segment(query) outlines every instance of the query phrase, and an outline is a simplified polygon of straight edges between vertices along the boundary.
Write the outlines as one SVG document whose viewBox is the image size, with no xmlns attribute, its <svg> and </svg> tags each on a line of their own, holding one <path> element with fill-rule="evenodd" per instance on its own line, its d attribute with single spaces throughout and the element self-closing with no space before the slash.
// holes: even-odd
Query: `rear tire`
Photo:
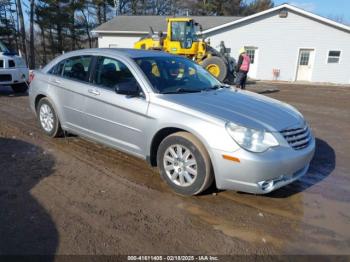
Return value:
<svg viewBox="0 0 350 262">
<path fill-rule="evenodd" d="M 19 84 L 15 84 L 11 85 L 11 87 L 14 93 L 25 93 L 28 89 L 28 87 L 26 83 L 21 83 Z"/>
<path fill-rule="evenodd" d="M 157 156 L 157 161 L 161 176 L 172 189 L 177 193 L 183 195 L 196 195 L 207 189 L 213 182 L 214 178 L 214 174 L 209 155 L 203 144 L 195 137 L 191 134 L 186 132 L 177 132 L 166 137 L 161 143 L 158 149 Z"/>
<path fill-rule="evenodd" d="M 226 79 L 228 72 L 228 68 L 226 62 L 220 57 L 216 56 L 212 56 L 203 60 L 202 64 L 202 68 L 203 67 L 213 74 L 218 80 L 222 82 Z M 214 67 L 214 71 L 218 73 L 213 73 L 212 73 L 210 68 L 213 67 Z M 217 70 L 215 70 L 215 65 L 217 68 Z"/>
<path fill-rule="evenodd" d="M 47 135 L 51 137 L 58 137 L 62 136 L 63 132 L 57 115 L 50 101 L 46 98 L 42 98 L 39 102 L 37 106 L 37 116 L 39 124 L 41 128 L 44 132 Z"/>
</svg>

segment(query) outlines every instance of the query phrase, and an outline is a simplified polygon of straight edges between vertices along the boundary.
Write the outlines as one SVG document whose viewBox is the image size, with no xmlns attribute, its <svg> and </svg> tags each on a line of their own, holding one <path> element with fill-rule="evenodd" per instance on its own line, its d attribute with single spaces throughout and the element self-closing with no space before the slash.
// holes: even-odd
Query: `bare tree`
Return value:
<svg viewBox="0 0 350 262">
<path fill-rule="evenodd" d="M 35 58 L 34 41 L 34 11 L 35 0 L 30 0 L 30 46 L 29 44 L 30 54 L 29 67 L 33 69 L 35 68 Z"/>
<path fill-rule="evenodd" d="M 17 12 L 19 20 L 20 39 L 21 41 L 21 52 L 22 52 L 27 63 L 28 63 L 27 51 L 26 46 L 26 34 L 25 30 L 23 13 L 22 8 L 22 4 L 21 0 L 16 0 L 17 8 Z"/>
</svg>

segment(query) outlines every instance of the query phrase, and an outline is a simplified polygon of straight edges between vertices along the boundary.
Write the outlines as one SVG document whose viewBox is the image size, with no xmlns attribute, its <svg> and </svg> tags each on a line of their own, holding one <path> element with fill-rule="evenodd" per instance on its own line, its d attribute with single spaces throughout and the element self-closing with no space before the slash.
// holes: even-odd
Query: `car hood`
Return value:
<svg viewBox="0 0 350 262">
<path fill-rule="evenodd" d="M 187 108 L 201 112 L 221 119 L 225 121 L 230 121 L 243 126 L 261 130 L 262 129 L 270 131 L 280 131 L 284 129 L 298 125 L 302 125 L 304 122 L 303 116 L 294 108 L 287 104 L 271 98 L 251 92 L 238 90 L 237 91 L 230 89 L 221 89 L 216 91 L 210 91 L 198 93 L 174 94 L 162 95 L 161 99 L 183 106 Z"/>
</svg>

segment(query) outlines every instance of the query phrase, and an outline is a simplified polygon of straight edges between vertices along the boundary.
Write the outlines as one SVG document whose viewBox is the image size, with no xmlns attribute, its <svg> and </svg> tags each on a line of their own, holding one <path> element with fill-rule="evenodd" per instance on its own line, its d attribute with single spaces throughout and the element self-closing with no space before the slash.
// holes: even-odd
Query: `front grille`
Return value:
<svg viewBox="0 0 350 262">
<path fill-rule="evenodd" d="M 9 74 L 0 74 L 0 82 L 4 82 L 11 81 L 12 80 L 12 76 Z"/>
<path fill-rule="evenodd" d="M 309 129 L 307 125 L 304 125 L 306 126 L 300 128 L 288 129 L 281 131 L 281 133 L 284 137 L 290 146 L 297 150 L 307 147 L 310 142 L 311 138 L 310 130 Z"/>
</svg>

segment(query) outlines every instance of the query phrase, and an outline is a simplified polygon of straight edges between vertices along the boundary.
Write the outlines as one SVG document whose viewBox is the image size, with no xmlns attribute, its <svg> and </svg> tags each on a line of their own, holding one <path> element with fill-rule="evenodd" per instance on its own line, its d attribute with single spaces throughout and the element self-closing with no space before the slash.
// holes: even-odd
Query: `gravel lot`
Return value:
<svg viewBox="0 0 350 262">
<path fill-rule="evenodd" d="M 219 192 L 214 188 L 199 197 L 182 197 L 174 194 L 161 180 L 157 172 L 144 162 L 133 157 L 74 136 L 56 139 L 49 139 L 43 135 L 28 105 L 27 95 L 13 95 L 9 88 L 0 87 L 0 254 L 217 254 L 350 254 L 350 87 L 304 86 L 298 84 L 261 84 L 249 85 L 248 89 L 285 101 L 297 107 L 309 121 L 317 138 L 317 149 L 308 174 L 299 181 L 268 195 L 262 196 L 225 191 Z"/>
</svg>

